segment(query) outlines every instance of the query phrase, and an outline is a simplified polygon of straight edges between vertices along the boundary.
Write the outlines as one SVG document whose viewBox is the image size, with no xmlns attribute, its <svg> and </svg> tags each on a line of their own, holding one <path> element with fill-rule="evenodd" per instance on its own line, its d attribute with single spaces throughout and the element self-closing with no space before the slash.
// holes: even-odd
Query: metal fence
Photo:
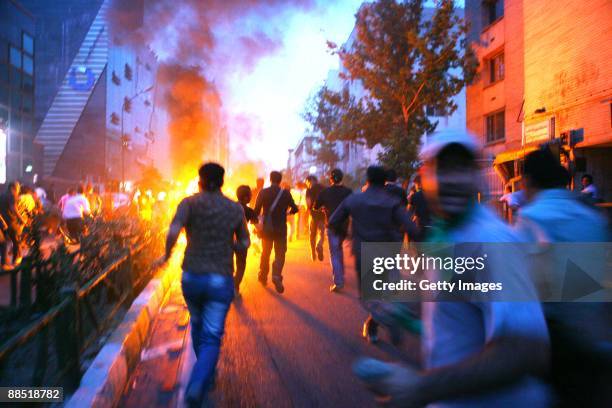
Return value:
<svg viewBox="0 0 612 408">
<path fill-rule="evenodd" d="M 79 385 L 83 360 L 93 358 L 103 343 L 103 335 L 118 317 L 118 312 L 132 301 L 152 277 L 151 260 L 161 254 L 163 241 L 160 234 L 155 234 L 123 251 L 122 255 L 81 286 L 65 286 L 60 289 L 58 301 L 49 310 L 35 314 L 33 319 L 0 346 L 0 383 L 5 386 L 63 386 L 70 389 Z M 47 265 L 41 264 L 11 271 L 11 299 L 9 311 L 18 314 L 32 305 L 32 292 L 37 300 L 46 296 L 43 285 L 33 285 L 33 276 L 42 272 Z"/>
</svg>

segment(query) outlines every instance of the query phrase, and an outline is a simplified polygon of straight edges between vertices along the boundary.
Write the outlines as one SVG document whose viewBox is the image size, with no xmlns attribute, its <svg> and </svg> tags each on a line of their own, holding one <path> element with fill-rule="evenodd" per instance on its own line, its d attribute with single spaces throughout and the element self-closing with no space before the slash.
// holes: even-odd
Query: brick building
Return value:
<svg viewBox="0 0 612 408">
<path fill-rule="evenodd" d="M 466 0 L 466 16 L 471 23 L 469 39 L 476 51 L 480 64 L 478 76 L 467 90 L 467 128 L 480 138 L 485 147 L 483 164 L 490 194 L 500 194 L 505 183 L 513 183 L 520 179 L 522 160 L 525 154 L 546 142 L 560 143 L 571 158 L 575 185 L 579 189 L 581 175 L 592 174 L 604 200 L 612 202 L 612 49 L 608 45 L 612 39 L 612 4 L 607 0 L 593 0 L 587 4 L 574 0 Z M 570 149 L 570 133 L 576 137 Z"/>
</svg>

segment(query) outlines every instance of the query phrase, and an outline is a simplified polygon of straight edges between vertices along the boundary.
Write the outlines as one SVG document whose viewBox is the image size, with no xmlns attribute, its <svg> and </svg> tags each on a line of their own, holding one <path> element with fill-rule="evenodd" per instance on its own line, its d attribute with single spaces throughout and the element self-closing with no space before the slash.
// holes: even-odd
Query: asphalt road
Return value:
<svg viewBox="0 0 612 408">
<path fill-rule="evenodd" d="M 351 364 L 359 356 L 367 355 L 389 360 L 416 360 L 419 350 L 418 339 L 406 335 L 400 349 L 391 346 L 385 332 L 376 346 L 367 344 L 360 336 L 361 326 L 367 315 L 362 309 L 357 299 L 356 280 L 351 258 L 347 263 L 347 286 L 342 294 L 330 293 L 331 271 L 327 257 L 323 262 L 312 262 L 305 241 L 289 243 L 285 273 L 285 292 L 282 296 L 275 292 L 272 285 L 263 288 L 256 279 L 259 256 L 251 251 L 241 297 L 233 303 L 228 316 L 215 387 L 211 397 L 217 407 L 367 407 L 375 405 L 373 398 L 351 373 Z M 120 406 L 127 407 L 161 407 L 182 405 L 181 394 L 194 359 L 188 335 L 187 314 L 177 281 L 153 327 L 149 346 L 134 374 Z"/>
</svg>

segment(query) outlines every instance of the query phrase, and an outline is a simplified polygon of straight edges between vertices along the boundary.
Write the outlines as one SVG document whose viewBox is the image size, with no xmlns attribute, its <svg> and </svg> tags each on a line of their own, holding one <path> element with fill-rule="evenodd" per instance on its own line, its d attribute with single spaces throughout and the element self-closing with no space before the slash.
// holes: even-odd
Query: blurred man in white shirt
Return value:
<svg viewBox="0 0 612 408">
<path fill-rule="evenodd" d="M 66 223 L 67 228 L 71 238 L 78 240 L 83 231 L 84 225 L 84 217 L 90 215 L 91 213 L 90 205 L 88 200 L 84 194 L 84 187 L 80 185 L 77 189 L 77 194 L 68 197 L 64 203 L 62 215 Z"/>
</svg>

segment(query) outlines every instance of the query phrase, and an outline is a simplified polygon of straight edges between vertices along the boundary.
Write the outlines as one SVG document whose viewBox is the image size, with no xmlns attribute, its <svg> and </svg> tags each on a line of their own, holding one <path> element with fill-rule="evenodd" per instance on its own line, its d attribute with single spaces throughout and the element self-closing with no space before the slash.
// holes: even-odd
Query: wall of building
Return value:
<svg viewBox="0 0 612 408">
<path fill-rule="evenodd" d="M 466 0 L 466 14 L 473 27 L 469 36 L 481 62 L 478 78 L 467 88 L 467 126 L 485 145 L 485 157 L 489 159 L 502 153 L 540 144 L 573 129 L 584 128 L 584 141 L 576 146 L 576 157 L 581 159 L 575 182 L 579 187 L 579 178 L 586 172 L 596 175 L 596 182 L 606 200 L 612 200 L 612 187 L 610 161 L 603 158 L 611 152 L 612 138 L 612 49 L 607 45 L 612 31 L 612 3 L 606 0 L 595 0 L 586 4 L 570 0 L 555 1 L 551 0 L 532 1 L 518 0 L 504 0 L 504 17 L 485 27 L 482 20 L 483 1 L 477 0 Z M 493 143 L 486 143 L 486 114 L 505 108 L 505 138 Z M 487 59 L 503 50 L 505 58 L 505 79 L 494 84 L 487 84 Z M 485 166 L 485 174 L 493 191 L 499 190 L 499 179 L 490 166 Z M 540 123 L 545 127 L 543 133 L 532 132 Z"/>
<path fill-rule="evenodd" d="M 13 180 L 19 180 L 29 183 L 34 182 L 34 176 L 39 170 L 35 160 L 34 133 L 33 129 L 35 107 L 34 98 L 36 78 L 34 72 L 36 66 L 35 61 L 39 47 L 34 38 L 35 30 L 35 20 L 33 14 L 19 2 L 11 0 L 0 1 L 0 124 L 6 137 L 5 143 L 0 148 L 2 154 L 0 166 L 0 183 Z"/>
<path fill-rule="evenodd" d="M 479 0 L 466 0 L 466 9 L 465 14 L 471 26 L 468 36 L 480 62 L 475 80 L 466 88 L 466 123 L 468 131 L 475 135 L 484 147 L 482 165 L 485 179 L 489 195 L 500 195 L 503 191 L 503 184 L 493 169 L 492 163 L 495 156 L 510 149 L 517 149 L 521 148 L 524 84 L 523 0 L 504 0 L 503 16 L 490 24 L 483 20 L 483 2 Z M 486 132 L 486 116 L 499 111 L 504 111 L 505 138 L 487 143 Z M 504 79 L 497 82 L 489 83 L 487 59 L 504 52 Z"/>
</svg>

